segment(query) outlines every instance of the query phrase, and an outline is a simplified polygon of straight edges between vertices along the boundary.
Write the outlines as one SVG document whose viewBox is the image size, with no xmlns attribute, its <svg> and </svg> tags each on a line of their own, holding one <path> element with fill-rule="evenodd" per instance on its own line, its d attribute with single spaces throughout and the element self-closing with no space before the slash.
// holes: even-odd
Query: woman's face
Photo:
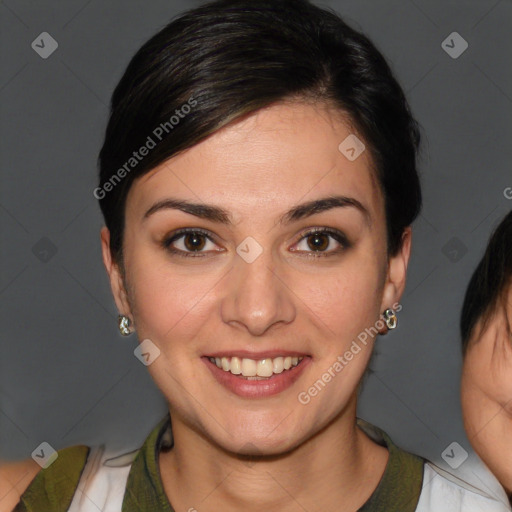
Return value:
<svg viewBox="0 0 512 512">
<path fill-rule="evenodd" d="M 402 293 L 410 244 L 410 230 L 406 230 L 403 249 L 395 258 L 387 259 L 384 199 L 371 170 L 368 150 L 351 161 L 337 148 L 351 133 L 349 126 L 325 107 L 281 102 L 231 124 L 135 181 L 127 197 L 124 242 L 125 290 L 117 267 L 111 264 L 106 227 L 102 232 L 104 257 L 119 311 L 132 317 L 140 341 L 148 339 L 161 353 L 147 368 L 168 402 L 173 421 L 182 423 L 223 448 L 237 453 L 254 449 L 267 454 L 287 451 L 314 435 L 335 418 L 345 417 L 354 422 L 356 390 L 371 354 L 372 338 L 364 330 L 375 326 L 382 311 L 396 303 Z M 225 356 L 233 372 L 277 372 L 271 378 L 249 380 L 218 368 L 209 358 Z M 170 200 L 208 205 L 187 213 L 171 206 Z M 312 202 L 335 196 L 345 198 L 334 208 L 323 203 L 311 209 Z M 283 370 L 284 356 L 303 357 L 298 366 Z M 201 233 L 174 236 L 177 229 L 201 230 Z M 305 236 L 313 228 L 330 232 Z M 294 215 L 284 215 L 299 206 Z M 223 215 L 210 208 L 223 209 Z"/>
<path fill-rule="evenodd" d="M 512 284 L 505 297 L 490 320 L 484 332 L 479 332 L 481 325 L 477 324 L 472 337 L 469 343 L 463 366 L 461 392 L 464 423 L 468 438 L 476 452 L 496 476 L 509 493 L 512 494 L 512 461 L 510 455 L 512 451 L 512 338 L 511 334 L 512 318 Z"/>
</svg>

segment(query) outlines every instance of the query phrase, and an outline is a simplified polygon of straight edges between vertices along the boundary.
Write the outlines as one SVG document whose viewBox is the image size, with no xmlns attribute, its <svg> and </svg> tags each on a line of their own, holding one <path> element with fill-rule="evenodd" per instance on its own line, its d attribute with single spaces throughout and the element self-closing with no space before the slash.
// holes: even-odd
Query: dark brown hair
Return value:
<svg viewBox="0 0 512 512">
<path fill-rule="evenodd" d="M 500 223 L 491 236 L 484 254 L 470 280 L 466 291 L 460 319 L 460 328 L 463 354 L 467 352 L 468 345 L 476 325 L 481 319 L 482 323 L 481 330 L 484 331 L 500 300 L 505 300 L 505 294 L 512 285 L 512 209 Z"/>
<path fill-rule="evenodd" d="M 99 157 L 100 178 L 98 188 L 94 191 L 111 234 L 110 247 L 114 260 L 121 261 L 126 197 L 132 182 L 169 158 L 194 145 L 231 121 L 276 102 L 289 99 L 311 98 L 326 102 L 347 115 L 370 151 L 385 202 L 389 254 L 395 254 L 400 247 L 403 231 L 417 216 L 421 207 L 421 192 L 416 162 L 420 139 L 419 127 L 411 114 L 403 92 L 384 58 L 367 37 L 351 28 L 336 13 L 318 7 L 305 0 L 218 0 L 191 10 L 172 21 L 144 44 L 132 58 L 112 96 L 109 122 Z M 143 146 L 154 146 L 140 160 L 133 155 Z"/>
</svg>

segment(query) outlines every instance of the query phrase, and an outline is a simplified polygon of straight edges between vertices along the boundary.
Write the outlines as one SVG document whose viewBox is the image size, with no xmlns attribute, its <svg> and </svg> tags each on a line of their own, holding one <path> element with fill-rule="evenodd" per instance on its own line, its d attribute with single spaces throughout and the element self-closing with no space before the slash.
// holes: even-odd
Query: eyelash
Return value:
<svg viewBox="0 0 512 512">
<path fill-rule="evenodd" d="M 215 243 L 208 231 L 198 228 L 184 228 L 177 231 L 163 240 L 162 247 L 172 254 L 177 256 L 186 258 L 205 257 L 206 255 L 198 251 L 184 251 L 180 249 L 173 248 L 171 244 L 185 235 L 190 234 L 200 234 L 204 236 L 213 243 Z M 323 251 L 309 251 L 309 257 L 315 258 L 332 256 L 338 254 L 351 246 L 346 236 L 340 231 L 330 228 L 313 228 L 303 233 L 298 243 L 310 236 L 320 234 L 325 234 L 330 236 L 341 245 L 341 247 L 327 252 Z M 293 251 L 296 252 L 303 252 L 301 251 Z"/>
</svg>

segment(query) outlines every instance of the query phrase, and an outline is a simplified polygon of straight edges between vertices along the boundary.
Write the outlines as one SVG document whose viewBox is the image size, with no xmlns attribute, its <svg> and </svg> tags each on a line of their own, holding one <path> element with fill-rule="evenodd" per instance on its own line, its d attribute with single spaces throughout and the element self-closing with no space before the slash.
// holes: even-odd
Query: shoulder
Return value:
<svg viewBox="0 0 512 512">
<path fill-rule="evenodd" d="M 66 510 L 65 506 L 70 503 L 82 471 L 85 466 L 90 448 L 84 445 L 76 445 L 55 451 L 50 457 L 41 459 L 41 464 L 34 459 L 30 459 L 4 465 L 0 470 L 0 484 L 1 488 L 0 497 L 5 496 L 0 502 L 0 512 L 43 510 L 53 511 Z"/>
<path fill-rule="evenodd" d="M 110 447 L 106 448 L 105 444 L 91 446 L 76 445 L 61 449 L 49 456 L 42 451 L 40 464 L 35 458 L 14 463 L 0 464 L 0 512 L 65 512 L 70 511 L 79 512 L 90 509 L 92 503 L 108 503 L 111 510 L 121 510 L 124 493 L 132 466 L 141 450 L 141 446 L 131 450 Z M 163 443 L 164 436 L 157 437 L 164 425 L 165 417 L 151 433 L 145 442 L 146 450 L 154 451 L 156 447 L 151 444 L 155 437 Z"/>
<path fill-rule="evenodd" d="M 0 512 L 11 512 L 19 501 L 21 496 L 34 478 L 41 468 L 32 458 L 20 461 L 4 463 L 0 463 Z"/>
<path fill-rule="evenodd" d="M 488 494 L 465 481 L 442 469 L 430 462 L 426 462 L 424 466 L 424 475 L 421 493 L 416 512 L 432 512 L 442 510 L 457 510 L 475 512 L 510 512 L 512 507 L 500 496 Z"/>
</svg>

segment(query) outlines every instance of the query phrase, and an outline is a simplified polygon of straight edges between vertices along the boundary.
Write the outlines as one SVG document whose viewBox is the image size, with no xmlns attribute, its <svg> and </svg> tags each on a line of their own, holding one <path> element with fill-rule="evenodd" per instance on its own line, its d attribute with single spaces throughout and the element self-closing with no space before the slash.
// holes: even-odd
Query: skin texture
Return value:
<svg viewBox="0 0 512 512">
<path fill-rule="evenodd" d="M 307 405 L 299 404 L 297 394 L 308 389 L 365 328 L 374 325 L 383 311 L 398 301 L 404 289 L 411 237 L 410 229 L 405 230 L 402 251 L 388 259 L 383 196 L 372 172 L 369 150 L 351 162 L 337 148 L 353 130 L 340 114 L 322 105 L 291 102 L 275 104 L 226 126 L 201 143 L 176 156 L 134 182 L 127 197 L 124 242 L 124 276 L 110 256 L 108 228 L 101 230 L 104 261 L 119 312 L 131 318 L 140 341 L 149 338 L 162 353 L 147 369 L 168 401 L 175 443 L 174 449 L 160 456 L 159 464 L 165 489 L 175 510 L 231 511 L 354 510 L 365 502 L 380 481 L 388 458 L 387 450 L 375 444 L 355 426 L 357 389 L 371 355 L 373 340 Z M 278 348 L 310 354 L 312 360 L 297 382 L 279 394 L 263 399 L 242 398 L 226 390 L 212 377 L 201 357 L 214 351 L 244 349 L 258 352 Z M 171 196 L 221 206 L 233 215 L 234 226 L 227 226 L 172 209 L 160 210 L 144 219 L 145 212 L 158 201 Z M 335 194 L 357 199 L 368 211 L 367 217 L 354 207 L 334 208 L 283 226 L 276 219 L 294 205 Z M 182 227 L 201 228 L 211 233 L 213 241 L 204 238 L 203 257 L 182 257 L 170 254 L 161 244 L 165 237 Z M 351 246 L 345 247 L 326 234 L 322 242 L 330 256 L 316 256 L 314 241 L 302 235 L 308 228 L 335 228 L 346 234 Z M 253 263 L 246 263 L 235 250 L 250 235 L 264 250 Z M 184 236 L 172 245 L 187 251 Z M 242 455 L 256 458 L 249 465 Z"/>
<path fill-rule="evenodd" d="M 481 322 L 477 323 L 469 343 L 463 367 L 461 386 L 461 395 L 464 423 L 471 444 L 475 451 L 495 475 L 507 491 L 508 495 L 512 497 L 512 461 L 510 455 L 512 451 L 512 337 L 511 333 L 512 317 L 512 286 L 509 286 L 504 298 L 498 305 L 484 331 Z"/>
<path fill-rule="evenodd" d="M 0 512 L 11 512 L 15 507 L 19 501 L 20 497 L 41 468 L 32 458 L 15 462 L 4 462 L 0 461 Z"/>
</svg>

